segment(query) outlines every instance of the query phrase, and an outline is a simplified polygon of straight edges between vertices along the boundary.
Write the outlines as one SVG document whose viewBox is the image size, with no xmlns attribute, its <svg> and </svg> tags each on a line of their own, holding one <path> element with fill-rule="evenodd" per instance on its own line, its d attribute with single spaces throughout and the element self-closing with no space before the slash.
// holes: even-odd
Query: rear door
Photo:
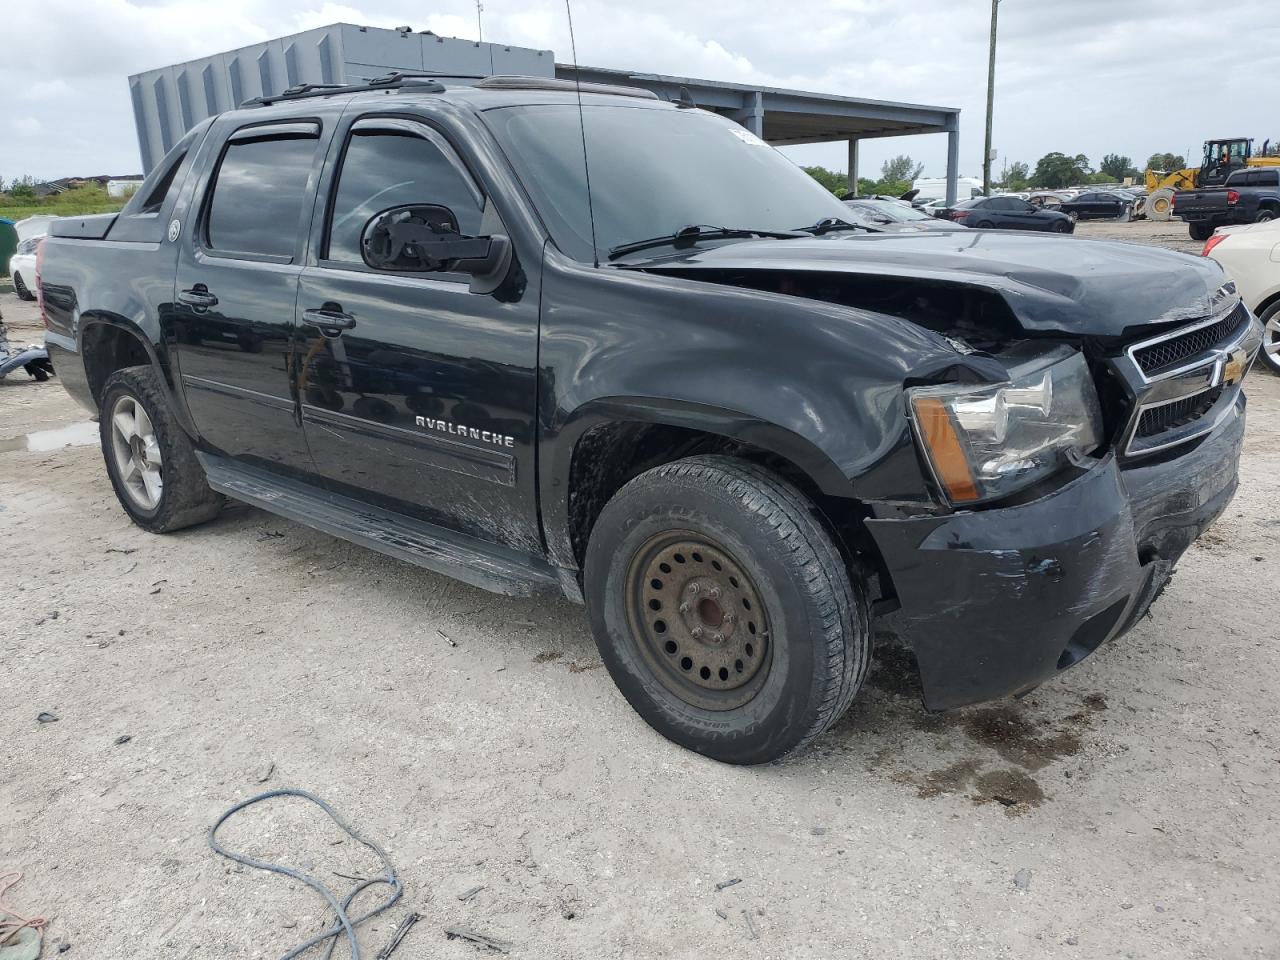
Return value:
<svg viewBox="0 0 1280 960">
<path fill-rule="evenodd" d="M 289 385 L 300 265 L 321 144 L 318 120 L 246 124 L 232 133 L 201 182 L 192 243 L 181 245 L 172 326 L 184 396 L 202 445 L 210 451 L 283 472 L 310 473 L 311 465 Z"/>
<path fill-rule="evenodd" d="M 542 550 L 535 499 L 535 418 L 539 305 L 537 282 L 514 264 L 510 281 L 491 294 L 471 293 L 466 275 L 442 273 L 386 273 L 364 264 L 360 237 L 367 222 L 378 213 L 406 204 L 447 206 L 464 236 L 505 235 L 500 213 L 457 147 L 437 127 L 418 117 L 353 115 L 345 118 L 330 149 L 322 189 L 328 204 L 317 204 L 315 263 L 302 272 L 298 309 L 302 347 L 298 387 L 305 433 L 320 473 L 335 492 L 530 553 Z"/>
</svg>

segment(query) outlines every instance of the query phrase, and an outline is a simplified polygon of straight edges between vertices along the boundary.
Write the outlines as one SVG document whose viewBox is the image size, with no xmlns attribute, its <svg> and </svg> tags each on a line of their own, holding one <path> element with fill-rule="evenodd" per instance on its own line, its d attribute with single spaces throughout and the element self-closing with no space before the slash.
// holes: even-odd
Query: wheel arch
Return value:
<svg viewBox="0 0 1280 960">
<path fill-rule="evenodd" d="M 77 332 L 77 347 L 83 363 L 87 385 L 94 402 L 100 409 L 103 389 L 112 373 L 129 366 L 149 366 L 157 371 L 165 399 L 181 426 L 190 434 L 195 435 L 186 410 L 177 396 L 168 362 L 152 340 L 136 322 L 124 316 L 104 311 L 89 311 L 80 314 Z"/>
<path fill-rule="evenodd" d="M 855 555 L 863 556 L 882 574 L 884 570 L 879 552 L 862 521 L 871 513 L 855 496 L 851 482 L 829 456 L 808 439 L 784 427 L 728 409 L 702 404 L 617 396 L 588 403 L 559 429 L 543 482 L 543 517 L 549 555 L 558 567 L 578 572 L 595 520 L 614 493 L 634 477 L 657 466 L 697 454 L 718 453 L 734 456 L 768 467 L 801 490 L 817 506 L 819 515 L 852 564 Z M 882 593 L 889 583 L 881 576 Z"/>
</svg>

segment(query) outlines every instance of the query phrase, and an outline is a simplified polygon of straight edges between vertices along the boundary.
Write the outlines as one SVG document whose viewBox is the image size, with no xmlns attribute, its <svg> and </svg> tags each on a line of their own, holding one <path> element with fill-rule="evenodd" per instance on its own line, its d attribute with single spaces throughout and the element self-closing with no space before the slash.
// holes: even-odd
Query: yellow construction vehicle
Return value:
<svg viewBox="0 0 1280 960">
<path fill-rule="evenodd" d="M 1245 167 L 1264 166 L 1280 166 L 1280 154 L 1270 140 L 1266 141 L 1261 152 L 1255 155 L 1252 138 L 1232 138 L 1206 141 L 1200 167 L 1171 171 L 1146 170 L 1147 197 L 1136 204 L 1134 214 L 1154 220 L 1165 221 L 1170 220 L 1173 194 L 1179 190 L 1223 184 L 1230 173 Z"/>
</svg>

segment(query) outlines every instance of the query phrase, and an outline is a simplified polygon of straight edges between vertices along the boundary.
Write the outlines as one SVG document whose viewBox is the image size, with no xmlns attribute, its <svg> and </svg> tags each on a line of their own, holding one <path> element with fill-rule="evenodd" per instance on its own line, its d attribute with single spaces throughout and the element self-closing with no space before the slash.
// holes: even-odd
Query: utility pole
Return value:
<svg viewBox="0 0 1280 960">
<path fill-rule="evenodd" d="M 477 0 L 476 4 L 477 10 L 478 30 L 479 34 L 478 38 L 479 42 L 483 42 L 483 29 L 482 18 L 483 6 L 481 0 Z"/>
<path fill-rule="evenodd" d="M 985 150 L 983 165 L 983 190 L 985 195 L 990 195 L 991 185 L 992 126 L 997 35 L 998 7 L 1000 0 L 992 0 L 991 13 L 986 121 Z"/>
</svg>

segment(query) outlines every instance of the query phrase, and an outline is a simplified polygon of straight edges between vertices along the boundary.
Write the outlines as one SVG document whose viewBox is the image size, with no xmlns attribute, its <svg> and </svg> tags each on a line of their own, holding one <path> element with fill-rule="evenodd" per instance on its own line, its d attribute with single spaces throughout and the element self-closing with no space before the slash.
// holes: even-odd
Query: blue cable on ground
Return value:
<svg viewBox="0 0 1280 960">
<path fill-rule="evenodd" d="M 330 960 L 340 935 L 346 934 L 352 960 L 359 960 L 360 952 L 355 928 L 393 906 L 403 894 L 403 885 L 387 855 L 377 844 L 363 837 L 321 798 L 305 790 L 288 788 L 268 791 L 240 802 L 221 815 L 208 832 L 208 844 L 214 852 L 231 860 L 254 868 L 282 874 L 303 883 L 324 897 L 336 918 L 333 925 L 284 954 L 281 960 L 292 960 L 307 950 L 327 939 L 331 941 L 324 955 L 325 960 Z M 350 837 L 372 851 L 381 861 L 385 870 L 382 875 L 361 881 L 340 901 L 330 888 L 320 881 L 297 870 L 230 851 L 220 844 L 216 835 L 225 822 L 238 812 L 252 805 L 277 797 L 297 797 L 315 803 Z M 367 913 L 353 920 L 347 915 L 347 909 L 358 894 L 376 884 L 383 884 L 390 888 L 387 899 Z"/>
</svg>

